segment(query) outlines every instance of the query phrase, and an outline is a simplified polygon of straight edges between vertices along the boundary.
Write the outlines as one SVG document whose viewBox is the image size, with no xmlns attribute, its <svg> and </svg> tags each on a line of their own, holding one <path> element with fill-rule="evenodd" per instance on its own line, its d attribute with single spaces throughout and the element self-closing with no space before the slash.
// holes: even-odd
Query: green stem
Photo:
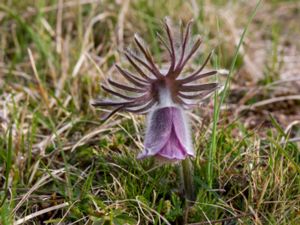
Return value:
<svg viewBox="0 0 300 225">
<path fill-rule="evenodd" d="M 193 169 L 189 158 L 186 158 L 186 159 L 182 161 L 182 177 L 184 185 L 184 191 L 186 199 L 190 201 L 195 201 L 196 198 L 195 193 L 193 178 Z"/>
</svg>

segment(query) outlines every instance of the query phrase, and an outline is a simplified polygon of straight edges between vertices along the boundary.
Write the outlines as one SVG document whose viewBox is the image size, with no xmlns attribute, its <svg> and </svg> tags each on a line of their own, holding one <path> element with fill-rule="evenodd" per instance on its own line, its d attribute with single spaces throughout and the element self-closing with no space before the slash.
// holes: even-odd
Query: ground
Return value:
<svg viewBox="0 0 300 225">
<path fill-rule="evenodd" d="M 5 0 L 0 3 L 0 211 L 0 224 L 217 224 L 300 224 L 300 155 L 299 151 L 300 123 L 300 37 L 300 1 L 262 0 L 255 11 L 257 1 L 192 0 L 188 1 L 106 0 L 47 0 L 28 1 Z M 114 67 L 115 62 L 130 69 L 122 50 L 133 46 L 133 33 L 138 33 L 148 44 L 156 61 L 161 66 L 168 65 L 168 56 L 157 39 L 156 32 L 161 32 L 162 22 L 166 15 L 176 24 L 185 23 L 194 18 L 192 34 L 200 34 L 203 40 L 199 53 L 189 64 L 190 69 L 196 68 L 214 48 L 214 52 L 207 69 L 213 68 L 230 73 L 215 77 L 224 88 L 189 112 L 196 157 L 191 160 L 193 166 L 195 187 L 197 197 L 195 202 L 188 204 L 182 193 L 182 180 L 180 176 L 180 164 L 162 165 L 151 159 L 141 161 L 136 159 L 137 154 L 142 151 L 146 116 L 120 112 L 104 122 L 100 120 L 106 110 L 93 108 L 90 103 L 92 99 L 108 96 L 99 85 L 111 76 L 123 82 Z M 247 28 L 249 28 L 243 39 L 243 31 Z M 216 113 L 221 101 L 220 114 Z"/>
</svg>

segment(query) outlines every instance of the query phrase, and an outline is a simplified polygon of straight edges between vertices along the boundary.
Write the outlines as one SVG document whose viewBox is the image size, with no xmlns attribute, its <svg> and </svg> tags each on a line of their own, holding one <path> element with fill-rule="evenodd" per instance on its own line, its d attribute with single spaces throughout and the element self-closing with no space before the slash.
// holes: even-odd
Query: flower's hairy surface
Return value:
<svg viewBox="0 0 300 225">
<path fill-rule="evenodd" d="M 187 109 L 195 105 L 195 102 L 202 99 L 214 91 L 219 87 L 217 83 L 194 84 L 196 81 L 205 77 L 212 76 L 218 72 L 214 70 L 207 72 L 202 72 L 211 57 L 211 52 L 202 65 L 195 71 L 183 77 L 181 75 L 186 64 L 195 54 L 203 41 L 199 38 L 192 42 L 191 31 L 192 20 L 188 23 L 184 30 L 181 30 L 179 43 L 177 43 L 175 32 L 166 19 L 164 22 L 165 39 L 158 33 L 158 39 L 168 52 L 170 59 L 170 64 L 167 70 L 162 70 L 156 65 L 148 47 L 146 47 L 144 43 L 138 35 L 135 35 L 134 40 L 136 45 L 143 57 L 140 56 L 128 50 L 125 51 L 125 56 L 134 69 L 136 70 L 137 74 L 131 72 L 122 68 L 118 65 L 115 65 L 118 71 L 130 84 L 125 84 L 114 81 L 109 78 L 108 81 L 111 87 L 101 85 L 105 91 L 117 97 L 122 100 L 117 101 L 109 100 L 96 100 L 91 104 L 98 107 L 105 107 L 113 109 L 104 119 L 107 119 L 118 111 L 125 111 L 135 113 L 146 113 L 156 107 L 164 106 L 164 99 L 170 100 L 172 104 L 182 108 Z M 124 94 L 119 92 L 124 90 Z M 166 98 L 164 93 L 168 95 Z"/>
<path fill-rule="evenodd" d="M 169 53 L 170 61 L 169 67 L 165 70 L 158 68 L 149 50 L 136 34 L 134 38 L 135 42 L 143 57 L 141 57 L 128 50 L 125 52 L 125 56 L 139 75 L 138 76 L 116 65 L 116 69 L 126 78 L 131 85 L 124 84 L 108 79 L 108 84 L 117 89 L 112 89 L 106 86 L 102 85 L 103 89 L 113 95 L 122 99 L 118 101 L 106 100 L 96 100 L 92 105 L 103 107 L 109 107 L 113 110 L 104 118 L 107 119 L 115 113 L 121 110 L 136 113 L 145 113 L 149 111 L 147 127 L 144 144 L 144 151 L 137 156 L 141 159 L 153 156 L 163 162 L 174 162 L 185 159 L 188 156 L 194 156 L 194 152 L 189 129 L 189 122 L 184 110 L 196 105 L 195 102 L 199 101 L 214 91 L 219 87 L 217 83 L 194 84 L 198 80 L 218 73 L 214 70 L 207 72 L 203 72 L 204 67 L 209 61 L 211 54 L 206 58 L 204 63 L 197 70 L 186 76 L 181 76 L 184 68 L 187 63 L 196 52 L 201 44 L 201 39 L 199 38 L 192 42 L 191 34 L 190 30 L 192 21 L 188 23 L 184 31 L 181 31 L 179 44 L 174 31 L 166 20 L 164 24 L 166 39 L 158 34 L 158 38 Z M 127 92 L 135 93 L 135 95 L 128 95 Z M 120 89 L 125 93 L 119 93 Z"/>
<path fill-rule="evenodd" d="M 194 153 L 191 141 L 187 119 L 185 113 L 180 107 L 170 106 L 168 107 L 164 107 L 153 110 L 149 116 L 149 118 L 144 145 L 145 145 L 144 151 L 138 155 L 138 158 L 142 159 L 146 157 L 153 156 L 158 157 L 162 159 L 174 161 L 181 160 L 185 159 L 188 156 L 194 156 Z"/>
</svg>

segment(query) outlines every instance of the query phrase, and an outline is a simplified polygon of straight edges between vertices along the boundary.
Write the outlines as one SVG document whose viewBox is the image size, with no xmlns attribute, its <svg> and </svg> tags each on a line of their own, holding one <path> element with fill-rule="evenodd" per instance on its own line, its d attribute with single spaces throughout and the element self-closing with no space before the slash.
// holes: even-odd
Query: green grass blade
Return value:
<svg viewBox="0 0 300 225">
<path fill-rule="evenodd" d="M 12 145 L 12 128 L 9 128 L 8 132 L 7 145 L 6 165 L 5 174 L 5 181 L 4 192 L 4 196 L 1 202 L 0 207 L 1 208 L 4 204 L 6 200 L 8 192 L 8 186 L 9 176 L 12 165 L 12 150 L 13 152 Z"/>
</svg>

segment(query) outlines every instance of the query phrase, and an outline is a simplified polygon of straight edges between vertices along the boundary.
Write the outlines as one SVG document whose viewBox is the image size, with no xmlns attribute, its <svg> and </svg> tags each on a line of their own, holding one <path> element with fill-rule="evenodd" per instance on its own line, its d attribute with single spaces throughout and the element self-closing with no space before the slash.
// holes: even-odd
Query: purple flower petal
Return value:
<svg viewBox="0 0 300 225">
<path fill-rule="evenodd" d="M 143 158 L 148 156 L 152 156 L 158 153 L 163 146 L 165 145 L 169 138 L 171 133 L 172 123 L 171 109 L 168 107 L 164 107 L 166 108 L 161 108 L 156 110 L 151 114 L 150 115 L 149 124 L 146 133 L 144 145 L 145 145 L 145 149 L 144 152 L 139 155 L 138 158 Z"/>
<path fill-rule="evenodd" d="M 185 114 L 184 116 L 184 111 L 180 109 L 174 108 L 173 110 L 177 109 L 177 111 L 173 113 L 173 119 L 174 123 L 173 124 L 176 135 L 180 142 L 184 147 L 189 155 L 194 156 L 194 151 L 192 145 L 190 133 L 189 125 L 187 121 Z"/>
<path fill-rule="evenodd" d="M 158 155 L 166 158 L 172 160 L 172 159 L 179 160 L 185 159 L 185 158 L 187 155 L 186 150 L 182 145 L 177 137 L 173 126 L 169 139 L 166 144 L 158 153 Z"/>
<path fill-rule="evenodd" d="M 145 141 L 145 148 L 143 152 L 139 154 L 138 158 L 143 158 L 147 157 L 152 156 L 162 157 L 168 160 L 183 160 L 189 155 L 194 156 L 193 150 L 191 146 L 191 142 L 187 124 L 184 113 L 180 108 L 171 106 L 173 107 L 168 107 L 160 108 L 156 110 L 150 115 L 149 124 L 146 134 Z"/>
</svg>

